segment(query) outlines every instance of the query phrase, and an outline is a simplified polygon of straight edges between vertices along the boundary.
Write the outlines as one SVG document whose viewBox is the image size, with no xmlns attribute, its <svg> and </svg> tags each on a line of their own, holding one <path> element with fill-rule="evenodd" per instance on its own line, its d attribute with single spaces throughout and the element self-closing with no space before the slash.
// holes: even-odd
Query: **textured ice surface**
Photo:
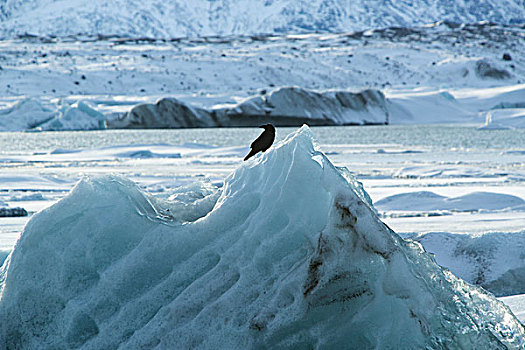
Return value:
<svg viewBox="0 0 525 350">
<path fill-rule="evenodd" d="M 277 126 L 299 126 L 305 123 L 313 125 L 388 124 L 389 113 L 384 95 L 380 91 L 370 89 L 355 93 L 344 91 L 331 91 L 320 93 L 297 87 L 282 87 L 261 95 L 256 95 L 234 106 L 223 108 L 215 108 L 211 110 L 202 109 L 172 98 L 161 99 L 154 104 L 140 104 L 118 118 L 108 120 L 108 128 L 172 128 L 257 126 L 266 123 L 271 123 Z"/>
<path fill-rule="evenodd" d="M 60 106 L 56 106 L 52 104 L 45 104 L 38 100 L 33 98 L 26 98 L 5 109 L 0 109 L 0 131 L 39 130 L 49 131 L 62 130 L 86 130 L 101 129 L 105 128 L 104 122 L 105 118 L 103 114 L 97 111 L 84 102 L 80 101 L 71 105 L 65 104 Z"/>
<path fill-rule="evenodd" d="M 33 217 L 0 272 L 2 291 L 0 302 L 0 344 L 9 348 L 33 348 L 37 347 L 98 349 L 188 348 L 441 348 L 498 349 L 524 347 L 524 329 L 506 307 L 492 296 L 442 270 L 418 244 L 405 241 L 388 228 L 360 198 L 366 198 L 365 192 L 348 182 L 348 173 L 343 174 L 315 147 L 310 130 L 304 127 L 267 152 L 244 163 L 226 179 L 221 193 L 206 184 L 187 187 L 166 200 L 145 195 L 129 180 L 114 176 L 87 178 L 78 183 L 67 197 Z"/>
<path fill-rule="evenodd" d="M 5 109 L 0 109 L 0 131 L 14 131 L 30 129 L 43 123 L 53 118 L 54 112 L 51 108 L 45 106 L 38 100 L 30 98 L 26 98 Z"/>
<path fill-rule="evenodd" d="M 520 294 L 522 295 L 517 295 L 505 297 L 500 298 L 500 300 L 504 301 L 511 309 L 516 316 L 522 323 L 525 322 L 525 294 Z"/>
<path fill-rule="evenodd" d="M 80 101 L 70 105 L 61 106 L 56 115 L 48 121 L 38 126 L 39 130 L 49 131 L 62 130 L 96 130 L 105 128 L 105 116 L 91 107 L 87 102 Z"/>
</svg>

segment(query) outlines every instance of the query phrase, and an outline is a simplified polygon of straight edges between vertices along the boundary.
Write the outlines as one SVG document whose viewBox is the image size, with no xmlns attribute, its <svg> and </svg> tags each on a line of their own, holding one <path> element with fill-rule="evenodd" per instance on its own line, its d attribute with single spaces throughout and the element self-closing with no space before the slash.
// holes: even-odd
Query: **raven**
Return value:
<svg viewBox="0 0 525 350">
<path fill-rule="evenodd" d="M 248 160 L 248 159 L 260 151 L 265 152 L 273 144 L 275 137 L 275 127 L 271 124 L 267 124 L 259 127 L 265 129 L 264 131 L 250 146 L 251 149 L 249 153 L 244 159 L 244 161 Z"/>
</svg>

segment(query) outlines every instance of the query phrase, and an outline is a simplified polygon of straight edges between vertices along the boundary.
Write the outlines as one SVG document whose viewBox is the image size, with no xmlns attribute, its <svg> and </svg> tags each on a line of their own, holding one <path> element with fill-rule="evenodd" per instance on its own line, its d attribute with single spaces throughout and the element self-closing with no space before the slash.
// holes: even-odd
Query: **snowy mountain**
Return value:
<svg viewBox="0 0 525 350">
<path fill-rule="evenodd" d="M 380 1 L 354 0 L 214 0 L 183 0 L 169 1 L 147 0 L 118 0 L 110 2 L 101 0 L 74 0 L 70 1 L 50 0 L 0 0 L 0 36 L 7 37 L 28 33 L 42 36 L 53 35 L 63 36 L 81 33 L 93 34 L 159 37 L 202 36 L 218 35 L 297 32 L 344 32 L 372 28 L 396 26 L 401 27 L 420 25 L 443 20 L 459 23 L 489 21 L 504 24 L 525 23 L 525 3 L 521 0 L 470 0 L 462 1 L 446 0 L 442 1 L 428 0 L 414 2 L 384 0 Z"/>
</svg>

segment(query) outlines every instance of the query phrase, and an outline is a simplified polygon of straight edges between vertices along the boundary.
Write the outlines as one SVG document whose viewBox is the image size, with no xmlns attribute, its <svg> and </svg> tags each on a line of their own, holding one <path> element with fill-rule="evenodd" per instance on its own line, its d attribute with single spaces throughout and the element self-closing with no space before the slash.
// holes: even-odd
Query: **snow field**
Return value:
<svg viewBox="0 0 525 350">
<path fill-rule="evenodd" d="M 25 130 L 40 127 L 44 130 L 100 128 L 100 116 L 91 110 L 102 113 L 105 119 L 112 119 L 140 103 L 153 103 L 164 97 L 173 97 L 198 108 L 231 107 L 244 100 L 278 88 L 295 86 L 312 91 L 342 90 L 355 92 L 371 88 L 381 90 L 392 103 L 389 109 L 392 124 L 423 123 L 485 123 L 489 111 L 496 121 L 503 108 L 523 108 L 524 61 L 523 34 L 519 27 L 504 27 L 487 24 L 470 25 L 454 28 L 442 24 L 430 27 L 408 28 L 404 31 L 389 29 L 371 30 L 368 36 L 361 33 L 282 35 L 257 37 L 183 38 L 176 40 L 147 40 L 113 37 L 104 40 L 86 37 L 54 39 L 39 38 L 27 39 L 12 39 L 0 41 L 2 60 L 0 72 L 0 130 Z M 505 52 L 513 58 L 509 61 L 502 58 Z M 72 116 L 80 119 L 76 125 L 72 124 Z"/>
</svg>

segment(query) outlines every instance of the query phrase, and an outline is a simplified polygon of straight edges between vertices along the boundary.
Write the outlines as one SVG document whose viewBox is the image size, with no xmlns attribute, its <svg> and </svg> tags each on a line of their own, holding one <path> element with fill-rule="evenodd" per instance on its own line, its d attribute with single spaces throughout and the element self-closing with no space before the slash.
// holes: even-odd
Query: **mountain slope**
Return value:
<svg viewBox="0 0 525 350">
<path fill-rule="evenodd" d="M 78 33 L 159 37 L 170 37 L 295 32 L 341 32 L 389 26 L 413 26 L 444 20 L 460 23 L 483 21 L 490 21 L 502 24 L 525 23 L 525 3 L 521 0 L 442 1 L 426 0 L 413 4 L 409 2 L 350 0 L 255 0 L 180 0 L 165 2 L 157 0 L 118 0 L 111 2 L 100 0 L 71 0 L 0 0 L 0 37 L 9 37 L 27 33 L 38 35 L 70 35 Z"/>
</svg>

